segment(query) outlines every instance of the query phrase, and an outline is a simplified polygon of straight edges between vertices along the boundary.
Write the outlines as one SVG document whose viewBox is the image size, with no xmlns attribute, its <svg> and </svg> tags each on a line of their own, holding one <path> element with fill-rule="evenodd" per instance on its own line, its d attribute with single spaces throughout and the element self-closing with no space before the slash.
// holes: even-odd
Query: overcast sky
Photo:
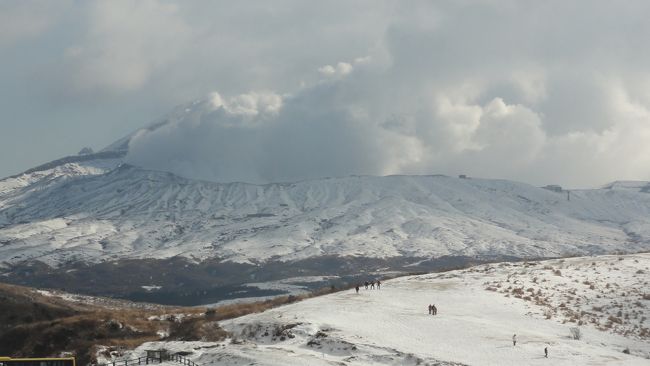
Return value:
<svg viewBox="0 0 650 366">
<path fill-rule="evenodd" d="M 77 152 L 85 145 L 97 150 L 175 110 L 164 129 L 138 134 L 131 143 L 128 162 L 148 168 L 166 170 L 188 177 L 224 181 L 268 182 L 356 174 L 454 174 L 511 179 L 537 184 L 557 183 L 574 187 L 592 187 L 620 179 L 650 180 L 650 29 L 648 1 L 339 1 L 61 1 L 1 0 L 0 9 L 0 177 L 14 174 L 44 162 Z"/>
</svg>

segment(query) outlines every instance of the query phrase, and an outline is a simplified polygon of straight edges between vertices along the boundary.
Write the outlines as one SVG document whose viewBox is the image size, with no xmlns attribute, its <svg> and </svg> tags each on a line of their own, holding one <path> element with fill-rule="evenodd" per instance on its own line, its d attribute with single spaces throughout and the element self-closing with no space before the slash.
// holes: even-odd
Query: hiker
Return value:
<svg viewBox="0 0 650 366">
<path fill-rule="evenodd" d="M 513 344 L 513 346 L 516 346 L 517 338 L 515 333 L 512 338 Z"/>
<path fill-rule="evenodd" d="M 430 303 L 428 306 L 429 315 L 433 314 L 432 313 L 432 306 Z"/>
<path fill-rule="evenodd" d="M 378 279 L 377 281 L 377 288 L 379 291 L 381 284 L 381 283 Z"/>
<path fill-rule="evenodd" d="M 357 295 L 359 292 L 359 284 L 357 284 L 355 288 Z"/>
<path fill-rule="evenodd" d="M 365 288 L 367 291 L 369 284 L 369 282 L 367 281 L 365 281 L 364 285 L 365 283 Z"/>
<path fill-rule="evenodd" d="M 548 347 L 546 347 L 544 348 L 545 358 L 548 358 Z"/>
<path fill-rule="evenodd" d="M 437 315 L 437 307 L 434 305 L 436 304 L 432 305 L 432 313 L 433 315 Z"/>
<path fill-rule="evenodd" d="M 375 282 L 373 281 L 371 281 L 371 287 L 369 288 L 374 289 L 375 287 Z"/>
</svg>

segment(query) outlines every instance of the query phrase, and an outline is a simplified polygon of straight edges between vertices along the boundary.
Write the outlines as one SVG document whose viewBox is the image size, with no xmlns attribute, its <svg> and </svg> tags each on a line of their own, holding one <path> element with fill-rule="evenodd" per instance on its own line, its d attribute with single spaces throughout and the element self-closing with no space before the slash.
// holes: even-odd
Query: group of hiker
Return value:
<svg viewBox="0 0 650 366">
<path fill-rule="evenodd" d="M 365 281 L 363 284 L 366 290 L 371 289 L 375 289 L 375 284 L 378 291 L 381 286 L 381 280 L 373 280 L 371 281 Z M 428 311 L 429 315 L 437 315 L 437 307 L 433 304 L 428 304 Z M 517 343 L 517 335 L 513 334 L 512 338 L 513 348 Z M 361 284 L 356 284 L 355 289 L 356 293 L 359 294 Z M 548 359 L 548 347 L 544 347 L 544 356 Z"/>
<path fill-rule="evenodd" d="M 373 280 L 371 281 L 365 281 L 364 284 L 366 290 L 371 289 L 375 289 L 375 284 L 378 291 L 381 287 L 381 281 L 379 280 Z M 358 295 L 360 288 L 360 284 L 357 284 L 355 287 L 356 292 Z"/>
<path fill-rule="evenodd" d="M 516 346 L 517 340 L 517 335 L 515 334 L 514 333 L 512 337 L 513 347 Z M 548 358 L 548 346 L 544 347 L 544 352 L 545 358 Z"/>
</svg>

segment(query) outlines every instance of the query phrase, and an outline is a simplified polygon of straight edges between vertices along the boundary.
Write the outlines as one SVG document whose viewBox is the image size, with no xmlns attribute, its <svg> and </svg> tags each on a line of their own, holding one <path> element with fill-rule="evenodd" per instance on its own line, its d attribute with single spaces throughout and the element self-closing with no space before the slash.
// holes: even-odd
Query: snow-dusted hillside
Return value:
<svg viewBox="0 0 650 366">
<path fill-rule="evenodd" d="M 571 191 L 571 200 L 567 201 L 565 192 L 559 193 L 521 183 L 500 180 L 460 179 L 443 176 L 398 176 L 378 177 L 358 176 L 262 185 L 239 183 L 222 184 L 189 180 L 167 173 L 144 170 L 123 164 L 116 168 L 120 161 L 116 159 L 65 164 L 46 171 L 34 172 L 0 181 L 0 260 L 8 264 L 36 258 L 52 265 L 71 260 L 96 261 L 119 258 L 166 258 L 179 255 L 200 260 L 213 257 L 242 262 L 300 259 L 325 255 L 379 257 L 407 256 L 422 257 L 449 255 L 510 255 L 520 257 L 541 257 L 650 249 L 650 195 L 645 184 L 618 184 L 601 189 Z"/>
<path fill-rule="evenodd" d="M 22 189 L 37 190 L 43 189 L 52 184 L 79 177 L 98 175 L 111 171 L 121 164 L 122 160 L 118 158 L 113 158 L 109 159 L 97 159 L 67 163 L 53 165 L 51 168 L 37 169 L 0 180 L 0 194 L 4 203 L 13 194 Z M 39 185 L 33 188 L 32 185 Z"/>
<path fill-rule="evenodd" d="M 229 107 L 211 97 L 180 106 L 153 123 L 117 141 L 99 152 L 62 158 L 0 181 L 0 266 L 35 259 L 54 266 L 75 261 L 96 262 L 127 258 L 166 258 L 181 256 L 196 260 L 211 258 L 246 263 L 281 260 L 297 260 L 327 255 L 384 258 L 394 257 L 485 256 L 547 257 L 574 254 L 632 252 L 650 248 L 650 184 L 646 182 L 616 182 L 599 189 L 570 191 L 570 202 L 567 194 L 504 180 L 460 179 L 443 176 L 357 176 L 260 185 L 237 183 L 223 184 L 186 179 L 167 173 L 147 170 L 124 164 L 133 138 L 186 121 L 218 118 L 217 109 Z"/>
<path fill-rule="evenodd" d="M 143 344 L 134 354 L 159 347 L 188 353 L 191 359 L 201 365 L 533 365 L 647 365 L 650 357 L 650 289 L 647 274 L 650 270 L 650 254 L 572 258 L 539 262 L 490 264 L 451 272 L 404 277 L 384 282 L 380 290 L 366 290 L 362 287 L 359 294 L 352 290 L 319 297 L 219 323 L 233 336 L 224 342 L 156 342 Z M 564 317 L 564 301 L 572 311 L 583 313 L 584 324 L 579 325 L 580 317 Z M 535 287 L 535 296 L 545 300 L 540 303 L 524 298 L 528 287 Z M 509 295 L 487 288 L 497 283 L 504 290 L 510 285 Z M 428 315 L 427 306 L 433 303 L 438 309 L 438 315 Z M 571 328 L 579 327 L 581 339 L 573 339 Z M 588 281 L 601 291 L 590 291 L 583 281 Z M 566 300 L 572 287 L 576 292 L 571 300 Z M 613 284 L 617 286 L 613 292 L 603 290 Z M 622 310 L 621 322 L 612 318 Z M 525 294 L 519 297 L 515 288 L 522 288 Z M 549 349 L 549 359 L 544 358 L 544 347 Z M 513 346 L 512 335 L 517 334 L 517 345 Z M 636 330 L 627 333 L 623 328 Z M 598 322 L 587 320 L 593 316 Z"/>
</svg>

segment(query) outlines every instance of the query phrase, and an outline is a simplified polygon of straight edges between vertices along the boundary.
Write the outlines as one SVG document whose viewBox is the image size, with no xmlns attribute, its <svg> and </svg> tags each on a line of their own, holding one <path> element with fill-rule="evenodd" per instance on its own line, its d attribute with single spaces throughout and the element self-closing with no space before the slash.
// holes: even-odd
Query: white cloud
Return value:
<svg viewBox="0 0 650 366">
<path fill-rule="evenodd" d="M 406 4 L 378 1 L 332 3 L 276 2 L 186 2 L 148 0 L 76 3 L 73 16 L 46 17 L 29 23 L 26 31 L 0 23 L 18 52 L 0 59 L 2 83 L 0 106 L 11 118 L 24 122 L 25 109 L 32 113 L 31 129 L 47 121 L 58 128 L 74 118 L 83 121 L 65 131 L 83 147 L 99 126 L 118 135 L 140 126 L 171 106 L 217 90 L 207 101 L 187 106 L 190 112 L 177 115 L 167 127 L 134 139 L 130 158 L 141 165 L 205 179 L 271 181 L 346 174 L 436 173 L 459 174 L 514 179 L 538 184 L 557 183 L 573 186 L 594 186 L 616 179 L 650 179 L 648 140 L 650 121 L 650 50 L 646 46 L 650 25 L 646 18 L 650 3 L 639 0 L 616 5 L 609 2 L 537 2 L 501 1 L 443 2 L 411 1 Z M 43 107 L 41 112 L 25 107 L 26 103 Z M 86 115 L 75 114 L 81 105 L 89 110 Z M 78 125 L 88 125 L 83 135 Z M 27 82 L 24 75 L 38 75 Z"/>
<path fill-rule="evenodd" d="M 525 70 L 513 71 L 511 75 L 511 81 L 520 93 L 523 100 L 530 104 L 536 104 L 547 98 L 546 81 L 545 72 L 540 68 L 536 68 Z"/>
<path fill-rule="evenodd" d="M 0 47 L 4 47 L 9 46 L 21 41 L 26 41 L 41 35 L 45 32 L 60 18 L 62 14 L 70 5 L 70 1 L 62 1 L 55 3 L 51 1 L 43 0 L 7 0 L 0 3 Z"/>
<path fill-rule="evenodd" d="M 178 5 L 156 0 L 145 0 L 139 1 L 117 0 L 92 2 L 89 7 L 89 29 L 81 43 L 69 47 L 65 53 L 69 62 L 74 68 L 74 76 L 75 86 L 83 90 L 92 89 L 105 89 L 111 91 L 128 91 L 140 88 L 157 72 L 162 70 L 180 57 L 183 50 L 191 39 L 192 29 L 179 14 Z"/>
<path fill-rule="evenodd" d="M 534 161 L 545 142 L 540 119 L 536 113 L 520 105 L 508 105 L 499 97 L 484 105 L 453 103 L 448 98 L 439 98 L 433 109 L 416 116 L 396 118 L 392 115 L 378 115 L 365 106 L 373 104 L 363 95 L 358 100 L 351 100 L 345 90 L 354 88 L 349 81 L 339 80 L 304 89 L 285 99 L 274 93 L 261 94 L 253 92 L 226 98 L 215 92 L 195 107 L 185 109 L 186 113 L 172 118 L 166 127 L 139 135 L 132 141 L 129 159 L 131 163 L 197 178 L 221 181 L 245 181 L 264 182 L 303 179 L 354 174 L 394 174 L 406 172 L 424 173 L 433 170 L 441 161 L 462 163 L 471 158 L 493 168 L 495 174 L 505 174 Z M 449 141 L 448 145 L 439 146 L 438 141 Z"/>
<path fill-rule="evenodd" d="M 213 92 L 210 97 L 211 103 L 215 109 L 222 109 L 228 113 L 234 115 L 238 115 L 252 117 L 261 115 L 264 116 L 276 114 L 279 112 L 282 106 L 282 96 L 272 92 L 254 92 L 237 95 L 225 101 L 218 92 Z"/>
<path fill-rule="evenodd" d="M 319 68 L 318 71 L 323 74 L 326 75 L 334 75 L 337 71 L 333 66 L 329 65 L 325 65 L 325 66 Z"/>
<path fill-rule="evenodd" d="M 262 93 L 253 93 L 238 95 L 232 102 L 228 109 L 235 114 L 237 113 L 250 115 L 269 114 L 277 114 L 282 106 L 282 97 L 278 94 L 266 92 Z"/>
<path fill-rule="evenodd" d="M 337 65 L 336 69 L 339 74 L 344 75 L 349 74 L 352 70 L 352 65 L 348 63 L 344 62 L 338 62 Z"/>
<path fill-rule="evenodd" d="M 322 75 L 329 76 L 335 76 L 339 77 L 344 76 L 352 72 L 353 68 L 353 64 L 346 62 L 337 62 L 336 66 L 328 65 L 323 66 L 317 69 Z M 370 59 L 364 58 L 358 58 L 353 62 L 362 64 L 367 62 Z"/>
<path fill-rule="evenodd" d="M 544 146 L 546 137 L 544 132 L 541 128 L 541 120 L 535 112 L 521 105 L 507 105 L 501 98 L 496 98 L 486 105 L 481 116 L 479 125 L 474 134 L 474 138 L 479 147 L 478 151 L 485 154 L 490 154 L 490 159 L 484 160 L 494 160 L 494 163 L 505 162 L 510 165 L 527 165 L 533 163 Z"/>
</svg>

